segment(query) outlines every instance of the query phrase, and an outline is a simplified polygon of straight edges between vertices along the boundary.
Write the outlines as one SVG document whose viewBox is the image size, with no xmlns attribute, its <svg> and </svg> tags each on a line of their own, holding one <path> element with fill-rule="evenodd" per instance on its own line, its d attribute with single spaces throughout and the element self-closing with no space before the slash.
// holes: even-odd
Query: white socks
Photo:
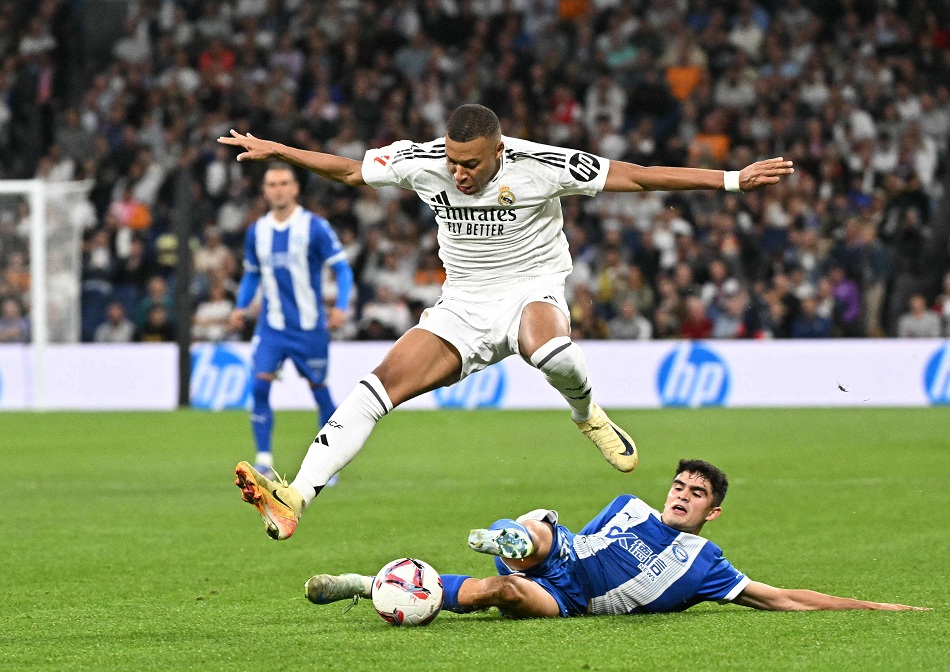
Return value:
<svg viewBox="0 0 950 672">
<path fill-rule="evenodd" d="M 305 505 L 309 505 L 330 478 L 353 459 L 363 446 L 379 420 L 392 409 L 393 405 L 381 383 L 375 375 L 369 373 L 338 407 L 311 445 L 295 479 L 291 484 L 304 498 Z"/>
<path fill-rule="evenodd" d="M 530 358 L 531 364 L 543 372 L 548 381 L 565 399 L 571 407 L 573 422 L 582 422 L 590 419 L 592 402 L 591 387 L 588 382 L 586 364 L 582 351 L 566 336 L 553 338 L 538 349 Z"/>
</svg>

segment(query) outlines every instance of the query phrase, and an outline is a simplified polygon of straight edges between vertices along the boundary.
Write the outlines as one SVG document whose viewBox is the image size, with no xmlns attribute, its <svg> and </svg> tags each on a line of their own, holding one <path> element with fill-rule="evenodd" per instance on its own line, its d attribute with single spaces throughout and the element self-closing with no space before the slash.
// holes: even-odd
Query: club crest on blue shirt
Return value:
<svg viewBox="0 0 950 672">
<path fill-rule="evenodd" d="M 498 198 L 499 205 L 510 207 L 514 205 L 516 201 L 516 198 L 510 187 L 506 185 L 502 185 L 500 188 L 500 192 Z"/>
<path fill-rule="evenodd" d="M 686 550 L 681 545 L 677 543 L 673 543 L 671 546 L 672 553 L 676 559 L 682 563 L 686 563 L 689 559 L 689 556 Z"/>
</svg>

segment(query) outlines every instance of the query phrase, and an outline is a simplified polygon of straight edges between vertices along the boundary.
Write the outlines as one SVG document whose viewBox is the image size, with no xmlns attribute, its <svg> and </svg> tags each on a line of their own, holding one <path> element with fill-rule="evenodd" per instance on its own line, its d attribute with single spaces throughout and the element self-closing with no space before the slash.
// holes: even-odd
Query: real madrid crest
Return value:
<svg viewBox="0 0 950 672">
<path fill-rule="evenodd" d="M 499 205 L 511 207 L 515 204 L 516 198 L 509 186 L 503 185 L 500 188 L 500 192 L 498 198 Z"/>
</svg>

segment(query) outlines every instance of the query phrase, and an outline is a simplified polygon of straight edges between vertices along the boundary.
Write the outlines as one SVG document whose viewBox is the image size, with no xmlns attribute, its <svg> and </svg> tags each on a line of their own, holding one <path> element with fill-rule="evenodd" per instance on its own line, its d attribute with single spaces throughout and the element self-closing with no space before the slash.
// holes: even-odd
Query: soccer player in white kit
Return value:
<svg viewBox="0 0 950 672">
<path fill-rule="evenodd" d="M 262 514 L 268 535 L 277 540 L 291 537 L 301 514 L 332 476 L 350 462 L 368 438 L 376 423 L 395 406 L 420 394 L 450 384 L 515 353 L 540 370 L 571 407 L 573 420 L 617 470 L 630 472 L 639 459 L 634 441 L 593 402 L 583 353 L 570 339 L 569 311 L 564 296 L 564 283 L 572 268 L 558 196 L 613 191 L 724 189 L 740 192 L 775 183 L 793 171 L 792 162 L 777 158 L 754 163 L 740 171 L 638 166 L 577 151 L 502 136 L 497 116 L 485 106 L 471 104 L 458 107 L 450 117 L 445 138 L 422 144 L 404 141 L 368 151 L 362 161 L 297 149 L 233 131 L 218 142 L 245 148 L 237 160 L 282 160 L 346 185 L 397 186 L 413 190 L 434 210 L 438 224 L 438 242 L 447 277 L 440 300 L 424 312 L 419 324 L 401 337 L 373 372 L 360 381 L 315 438 L 294 481 L 288 485 L 266 479 L 243 461 L 235 470 L 242 497 Z"/>
</svg>

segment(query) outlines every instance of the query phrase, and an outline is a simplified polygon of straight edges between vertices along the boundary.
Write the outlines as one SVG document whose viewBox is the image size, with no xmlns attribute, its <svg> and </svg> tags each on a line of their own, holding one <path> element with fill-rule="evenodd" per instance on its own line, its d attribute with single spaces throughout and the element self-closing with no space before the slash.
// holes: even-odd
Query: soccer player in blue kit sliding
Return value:
<svg viewBox="0 0 950 672">
<path fill-rule="evenodd" d="M 792 162 L 777 158 L 756 162 L 739 171 L 639 166 L 577 151 L 502 136 L 496 115 L 486 107 L 471 104 L 458 107 L 449 118 L 445 138 L 421 144 L 406 140 L 368 151 L 362 161 L 297 149 L 233 131 L 218 142 L 245 148 L 237 160 L 280 159 L 346 185 L 396 186 L 412 190 L 434 211 L 438 227 L 439 253 L 448 275 L 439 302 L 425 311 L 418 325 L 402 335 L 375 370 L 362 379 L 314 440 L 293 483 L 286 484 L 267 479 L 244 462 L 235 471 L 243 499 L 257 508 L 272 539 L 286 539 L 294 533 L 300 516 L 333 475 L 355 457 L 379 420 L 397 405 L 428 391 L 454 383 L 515 353 L 540 371 L 571 407 L 572 420 L 616 470 L 630 472 L 639 459 L 634 441 L 594 402 L 583 353 L 570 339 L 569 311 L 564 296 L 564 282 L 572 270 L 559 196 L 614 191 L 725 189 L 738 192 L 774 184 L 793 171 Z"/>
<path fill-rule="evenodd" d="M 325 425 L 336 409 L 325 381 L 328 367 L 329 331 L 343 325 L 353 282 L 353 275 L 339 240 L 328 221 L 298 205 L 299 185 L 292 168 L 285 164 L 277 164 L 266 169 L 262 184 L 263 194 L 271 209 L 250 226 L 245 238 L 244 274 L 238 292 L 236 307 L 230 316 L 231 327 L 236 330 L 243 328 L 247 308 L 260 286 L 262 290 L 262 306 L 254 337 L 251 424 L 256 447 L 255 470 L 265 477 L 276 478 L 271 447 L 273 415 L 269 400 L 271 386 L 285 360 L 289 358 L 310 385 L 319 410 L 320 426 Z M 326 311 L 323 304 L 321 275 L 324 265 L 330 265 L 339 288 L 335 306 Z"/>
<path fill-rule="evenodd" d="M 923 608 L 837 597 L 809 590 L 782 589 L 751 580 L 725 560 L 719 547 L 699 535 L 705 523 L 718 518 L 728 486 L 727 476 L 716 467 L 702 460 L 681 460 L 678 466 L 662 512 L 657 511 L 628 493 L 615 499 L 576 534 L 557 523 L 558 512 L 539 508 L 516 519 L 501 519 L 486 529 L 471 530 L 468 542 L 473 551 L 494 555 L 498 576 L 481 579 L 460 575 L 442 574 L 445 609 L 462 614 L 494 607 L 513 618 L 679 612 L 706 600 L 774 611 L 825 610 L 919 610 Z M 320 605 L 356 597 L 371 598 L 372 575 L 323 575 L 313 576 L 304 587 L 309 600 Z"/>
</svg>

